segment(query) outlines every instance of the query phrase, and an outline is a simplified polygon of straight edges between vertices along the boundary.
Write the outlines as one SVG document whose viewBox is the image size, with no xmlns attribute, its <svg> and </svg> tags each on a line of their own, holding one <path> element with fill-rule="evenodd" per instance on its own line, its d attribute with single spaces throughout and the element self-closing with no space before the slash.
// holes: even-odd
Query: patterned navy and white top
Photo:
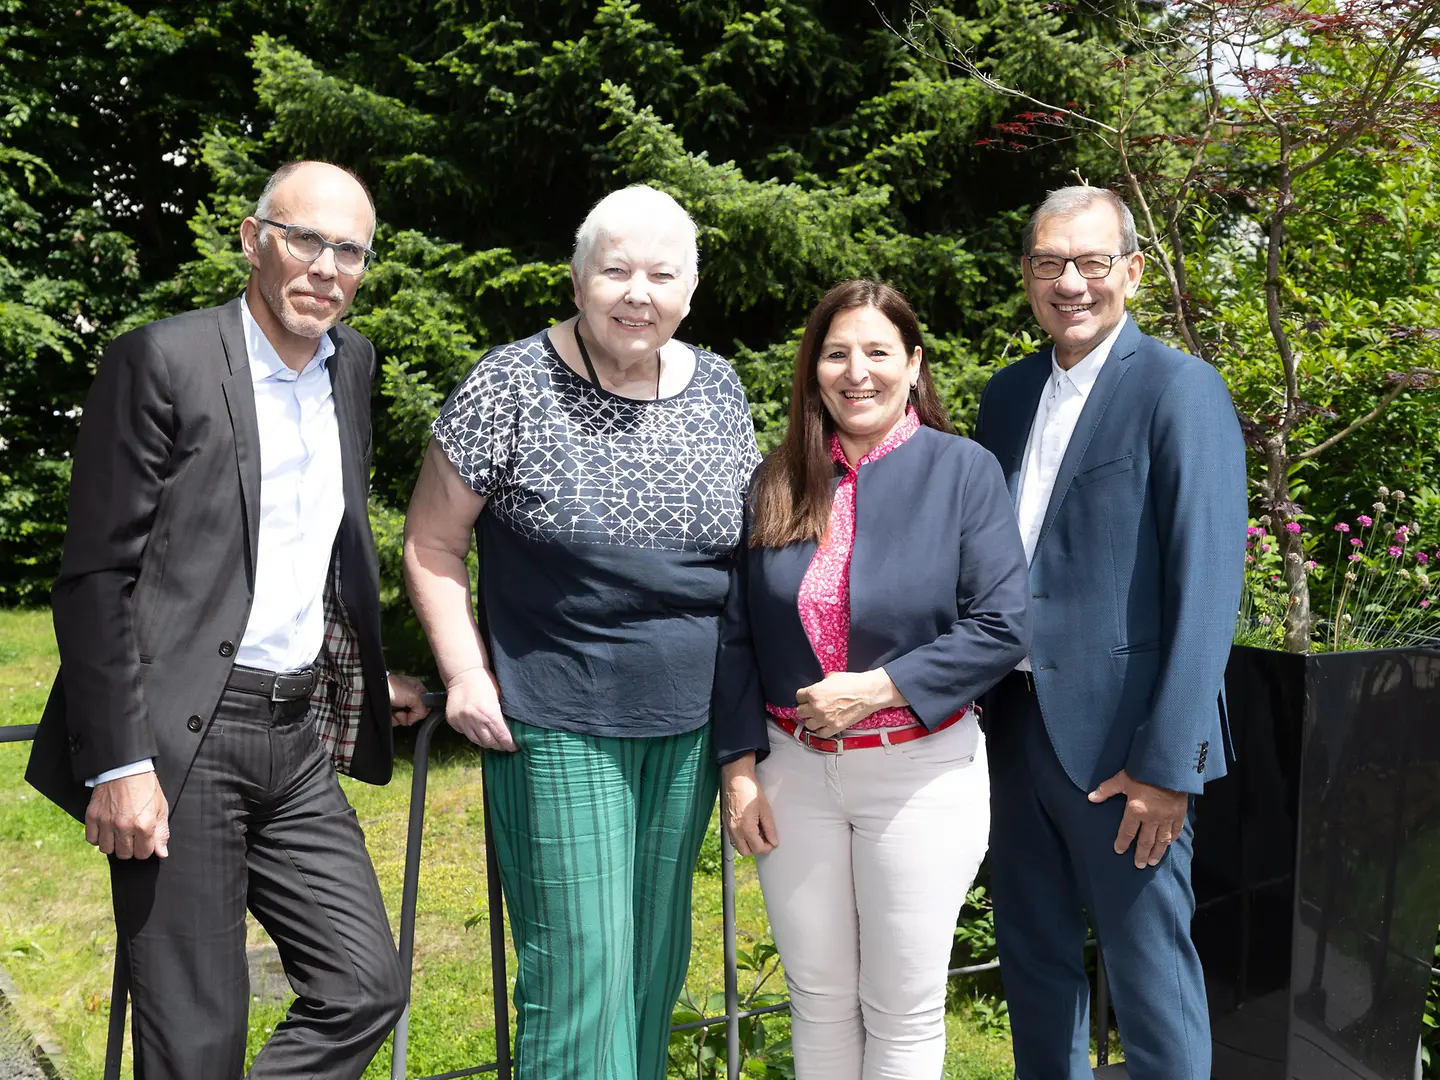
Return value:
<svg viewBox="0 0 1440 1080">
<path fill-rule="evenodd" d="M 571 371 L 543 332 L 487 352 L 453 392 L 432 427 L 437 442 L 468 485 L 488 500 L 475 525 L 480 567 L 479 623 L 486 635 L 506 717 L 539 727 L 606 736 L 654 736 L 694 731 L 708 720 L 718 634 L 733 551 L 741 536 L 745 490 L 759 458 L 749 407 L 738 377 L 722 357 L 695 347 L 696 371 L 682 392 L 657 400 L 634 400 L 611 393 Z"/>
</svg>

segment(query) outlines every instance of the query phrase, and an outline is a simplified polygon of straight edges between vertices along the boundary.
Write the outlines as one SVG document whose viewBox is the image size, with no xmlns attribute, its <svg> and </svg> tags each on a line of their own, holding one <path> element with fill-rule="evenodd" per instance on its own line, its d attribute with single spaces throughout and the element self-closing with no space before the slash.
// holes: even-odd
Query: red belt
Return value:
<svg viewBox="0 0 1440 1080">
<path fill-rule="evenodd" d="M 841 754 L 848 751 L 885 745 L 893 745 L 915 740 L 941 731 L 957 723 L 976 707 L 969 705 L 944 720 L 933 729 L 929 729 L 920 724 L 911 727 L 896 729 L 885 729 L 835 738 L 818 737 L 796 720 L 770 715 L 770 719 L 798 742 L 811 749 L 822 753 Z"/>
</svg>

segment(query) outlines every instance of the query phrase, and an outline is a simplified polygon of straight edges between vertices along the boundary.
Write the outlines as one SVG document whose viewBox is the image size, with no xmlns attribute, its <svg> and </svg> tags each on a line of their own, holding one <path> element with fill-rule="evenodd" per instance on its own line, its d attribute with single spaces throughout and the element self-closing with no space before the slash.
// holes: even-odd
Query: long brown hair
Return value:
<svg viewBox="0 0 1440 1080">
<path fill-rule="evenodd" d="M 822 401 L 817 374 L 819 354 L 835 316 L 843 311 L 873 306 L 897 328 L 908 354 L 920 347 L 922 351 L 916 386 L 910 391 L 908 404 L 916 410 L 920 424 L 947 432 L 953 430 L 931 379 L 918 319 L 906 298 L 894 287 L 868 279 L 851 279 L 833 287 L 811 312 L 796 358 L 787 435 L 759 472 L 750 496 L 754 514 L 750 542 L 755 547 L 780 547 L 793 542 L 823 539 L 829 521 L 835 474 L 830 445 L 834 424 Z"/>
</svg>

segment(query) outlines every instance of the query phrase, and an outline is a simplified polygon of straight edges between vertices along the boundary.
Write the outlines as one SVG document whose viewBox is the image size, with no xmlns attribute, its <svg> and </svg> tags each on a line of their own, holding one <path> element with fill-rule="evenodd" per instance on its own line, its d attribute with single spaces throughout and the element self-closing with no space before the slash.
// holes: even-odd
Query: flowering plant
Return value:
<svg viewBox="0 0 1440 1080">
<path fill-rule="evenodd" d="M 1381 487 L 1375 502 L 1351 521 L 1334 522 L 1331 531 L 1336 548 L 1333 561 L 1319 554 L 1328 537 L 1299 530 L 1300 550 L 1281 555 L 1283 547 L 1266 515 L 1251 523 L 1247 543 L 1244 590 L 1235 639 L 1236 643 L 1278 648 L 1283 647 L 1285 614 L 1297 601 L 1284 573 L 1285 560 L 1295 563 L 1307 578 L 1329 586 L 1325 618 L 1311 618 L 1310 635 L 1312 649 L 1329 651 L 1409 645 L 1440 637 L 1440 577 L 1431 578 L 1431 562 L 1440 559 L 1440 551 L 1426 552 L 1419 543 L 1419 525 L 1401 516 L 1406 493 Z M 1291 521 L 1284 526 L 1294 535 L 1298 523 Z M 1324 595 L 1322 590 L 1310 585 L 1311 596 Z"/>
<path fill-rule="evenodd" d="M 1246 547 L 1244 585 L 1234 641 L 1238 644 L 1270 648 L 1283 648 L 1286 610 L 1290 602 L 1283 574 L 1284 565 L 1279 538 L 1270 533 L 1271 519 L 1266 515 L 1249 523 Z"/>
</svg>

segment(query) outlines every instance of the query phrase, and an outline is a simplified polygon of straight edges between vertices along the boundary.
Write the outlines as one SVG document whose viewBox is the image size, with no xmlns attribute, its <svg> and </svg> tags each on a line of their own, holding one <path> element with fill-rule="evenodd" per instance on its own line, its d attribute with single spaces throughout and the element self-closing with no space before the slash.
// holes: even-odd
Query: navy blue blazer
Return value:
<svg viewBox="0 0 1440 1080">
<path fill-rule="evenodd" d="M 972 441 L 923 426 L 902 445 L 859 469 L 856 493 L 856 531 L 851 559 L 849 671 L 884 668 L 922 724 L 931 728 L 984 693 L 1025 655 L 1029 644 L 1024 553 L 1010 499 L 995 458 Z M 798 605 L 800 585 L 818 546 L 813 540 L 777 548 L 751 548 L 747 521 L 722 622 L 713 697 L 713 746 L 722 764 L 753 750 L 762 759 L 770 749 L 765 702 L 793 707 L 797 690 L 820 681 L 825 675 L 801 622 Z"/>
<path fill-rule="evenodd" d="M 1240 599 L 1247 519 L 1245 452 L 1239 424 L 1225 382 L 1210 364 L 1163 345 L 1127 321 L 1084 406 L 1060 468 L 1029 571 L 1034 683 L 1050 739 L 1069 778 L 1086 792 L 1124 768 L 1134 779 L 1173 790 L 1199 793 L 1206 781 L 1224 776 L 1230 744 L 1224 712 L 1223 679 Z M 975 438 L 997 456 L 1014 499 L 1033 418 L 1052 367 L 1048 348 L 996 372 L 983 393 Z"/>
</svg>

